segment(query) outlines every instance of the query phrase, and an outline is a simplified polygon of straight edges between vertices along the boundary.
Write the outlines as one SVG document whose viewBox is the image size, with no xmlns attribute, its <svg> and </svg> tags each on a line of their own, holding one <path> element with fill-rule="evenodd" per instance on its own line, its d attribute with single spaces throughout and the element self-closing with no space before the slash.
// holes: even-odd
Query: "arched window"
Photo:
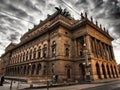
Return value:
<svg viewBox="0 0 120 90">
<path fill-rule="evenodd" d="M 47 54 L 47 45 L 45 44 L 43 48 L 43 57 L 45 58 Z"/>
<path fill-rule="evenodd" d="M 55 56 L 56 54 L 56 42 L 54 40 L 52 43 L 52 56 Z"/>
<path fill-rule="evenodd" d="M 41 47 L 39 45 L 38 52 L 38 58 L 42 57 L 41 56 Z"/>
<path fill-rule="evenodd" d="M 25 53 L 23 53 L 23 60 L 21 61 L 25 61 Z"/>
<path fill-rule="evenodd" d="M 33 57 L 35 60 L 36 56 L 36 48 L 34 48 L 34 52 Z"/>
<path fill-rule="evenodd" d="M 32 58 L 32 48 L 30 51 L 30 61 Z"/>
<path fill-rule="evenodd" d="M 28 50 L 26 53 L 26 60 L 28 60 Z"/>
<path fill-rule="evenodd" d="M 68 46 L 65 50 L 66 52 L 66 56 L 69 56 L 69 50 Z"/>
</svg>

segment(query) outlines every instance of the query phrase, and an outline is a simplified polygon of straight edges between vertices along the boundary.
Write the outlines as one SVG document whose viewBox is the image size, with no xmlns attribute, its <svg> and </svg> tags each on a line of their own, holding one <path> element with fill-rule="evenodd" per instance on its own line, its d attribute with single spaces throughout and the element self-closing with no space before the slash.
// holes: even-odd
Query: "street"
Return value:
<svg viewBox="0 0 120 90">
<path fill-rule="evenodd" d="M 80 84 L 68 86 L 56 87 L 49 88 L 49 90 L 120 90 L 120 79 L 119 81 L 115 81 L 104 83 L 89 84 Z M 19 88 L 17 83 L 13 83 L 13 86 L 11 90 L 19 90 L 17 89 L 24 90 L 47 90 L 47 88 L 43 88 L 39 89 L 41 88 L 33 89 L 23 89 L 29 87 L 29 84 L 21 83 L 19 84 Z M 1 86 L 0 89 L 1 90 L 10 90 L 10 84 L 6 83 L 6 84 L 3 85 L 5 86 Z M 38 87 L 36 86 L 40 86 L 37 84 L 35 85 L 34 86 Z"/>
<path fill-rule="evenodd" d="M 81 89 L 84 90 L 120 90 L 120 81 L 116 81 L 114 82 L 106 83 L 103 85 L 95 87 L 88 88 L 86 89 Z"/>
</svg>

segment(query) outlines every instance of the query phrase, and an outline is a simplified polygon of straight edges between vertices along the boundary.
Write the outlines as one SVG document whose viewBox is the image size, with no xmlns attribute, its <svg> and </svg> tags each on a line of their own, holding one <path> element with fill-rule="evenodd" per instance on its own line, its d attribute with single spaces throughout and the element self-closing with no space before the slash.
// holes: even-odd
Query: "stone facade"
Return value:
<svg viewBox="0 0 120 90">
<path fill-rule="evenodd" d="M 30 30 L 21 37 L 21 42 L 18 44 L 13 44 L 11 43 L 6 49 L 5 53 L 1 57 L 4 62 L 4 73 L 6 76 L 23 77 L 28 78 L 29 80 L 30 77 L 35 80 L 52 79 L 54 74 L 55 75 L 59 75 L 58 76 L 59 81 L 70 80 L 85 80 L 87 79 L 92 80 L 105 79 L 114 78 L 118 78 L 119 76 L 117 64 L 114 57 L 113 48 L 111 42 L 113 39 L 109 34 L 108 32 L 104 30 L 96 24 L 93 23 L 93 21 L 88 19 L 86 13 L 84 17 L 81 13 L 81 20 L 74 20 L 72 17 L 61 14 L 62 13 L 58 11 L 51 15 L 48 15 L 47 19 L 45 21 L 41 21 L 39 25 L 35 26 L 32 30 Z"/>
</svg>

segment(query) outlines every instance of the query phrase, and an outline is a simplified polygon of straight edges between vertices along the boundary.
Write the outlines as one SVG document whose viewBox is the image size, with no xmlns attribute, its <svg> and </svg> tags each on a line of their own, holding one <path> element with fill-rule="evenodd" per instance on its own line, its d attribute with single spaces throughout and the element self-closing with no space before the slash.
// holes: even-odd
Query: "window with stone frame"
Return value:
<svg viewBox="0 0 120 90">
<path fill-rule="evenodd" d="M 30 61 L 32 58 L 32 48 L 30 51 Z"/>
<path fill-rule="evenodd" d="M 53 62 L 52 64 L 52 70 L 51 70 L 54 75 L 54 68 L 55 66 Z"/>
<path fill-rule="evenodd" d="M 36 73 L 38 76 L 41 69 L 41 64 L 38 64 L 37 67 Z"/>
<path fill-rule="evenodd" d="M 20 58 L 20 62 L 22 62 L 22 58 L 23 56 L 21 52 Z"/>
<path fill-rule="evenodd" d="M 45 44 L 43 48 L 43 57 L 46 58 L 47 54 L 47 45 Z"/>
<path fill-rule="evenodd" d="M 43 70 L 43 75 L 46 75 L 47 73 L 47 69 L 45 64 Z"/>
<path fill-rule="evenodd" d="M 35 70 L 35 64 L 32 65 L 31 75 L 33 75 Z"/>
<path fill-rule="evenodd" d="M 65 50 L 65 54 L 68 58 L 69 54 L 69 48 L 67 46 Z"/>
<path fill-rule="evenodd" d="M 53 57 L 56 56 L 56 42 L 54 40 L 52 43 L 52 55 Z"/>
<path fill-rule="evenodd" d="M 28 60 L 28 50 L 26 53 L 26 60 Z"/>
<path fill-rule="evenodd" d="M 70 52 L 70 48 L 69 50 L 70 46 L 69 44 L 64 44 L 65 46 L 65 56 L 69 57 Z"/>
<path fill-rule="evenodd" d="M 39 45 L 38 50 L 38 58 L 42 57 L 41 56 L 41 47 Z"/>
<path fill-rule="evenodd" d="M 25 61 L 25 53 L 23 53 L 23 60 L 21 61 Z"/>
<path fill-rule="evenodd" d="M 80 37 L 77 41 L 78 55 L 81 57 L 85 56 L 84 55 L 83 51 L 84 47 L 84 37 L 82 37 L 84 36 Z"/>
<path fill-rule="evenodd" d="M 35 60 L 36 56 L 36 48 L 34 48 L 33 57 Z"/>
</svg>

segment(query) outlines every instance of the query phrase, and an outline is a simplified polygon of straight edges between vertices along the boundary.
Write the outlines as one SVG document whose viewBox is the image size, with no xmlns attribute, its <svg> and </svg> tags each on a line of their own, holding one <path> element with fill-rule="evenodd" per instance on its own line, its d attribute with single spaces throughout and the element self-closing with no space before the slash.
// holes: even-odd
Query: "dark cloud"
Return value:
<svg viewBox="0 0 120 90">
<path fill-rule="evenodd" d="M 16 41 L 17 39 L 18 41 L 18 37 L 16 36 L 19 36 L 15 33 L 13 34 L 9 34 L 11 35 L 7 37 L 8 40 L 12 42 Z"/>
<path fill-rule="evenodd" d="M 75 4 L 75 5 L 80 6 L 82 4 L 88 5 L 88 4 L 87 0 L 78 0 Z"/>
<path fill-rule="evenodd" d="M 54 7 L 56 6 L 60 6 L 63 8 L 67 8 L 70 12 L 76 19 L 77 16 L 77 20 L 81 16 L 79 15 L 69 8 L 64 2 L 65 2 L 68 4 L 75 10 L 79 13 L 83 12 L 87 12 L 89 17 L 91 16 L 94 18 L 94 22 L 96 20 L 98 20 L 99 24 L 102 23 L 104 28 L 106 25 L 112 37 L 113 36 L 116 40 L 113 42 L 114 48 L 118 48 L 120 43 L 120 0 L 0 0 L 0 36 L 3 38 L 0 38 L 0 47 L 6 48 L 4 47 L 8 45 L 8 43 L 13 42 L 19 41 L 20 36 L 24 34 L 24 33 L 28 31 L 29 26 L 31 26 L 31 23 L 25 22 L 28 21 L 35 23 L 39 23 L 40 19 L 44 20 L 47 16 L 47 14 L 51 14 L 55 11 Z M 108 24 L 110 25 L 107 25 Z"/>
<path fill-rule="evenodd" d="M 8 6 L 9 9 L 6 9 L 10 12 L 15 14 L 14 15 L 18 16 L 19 17 L 23 17 L 21 18 L 26 17 L 29 15 L 26 13 L 26 12 L 19 8 L 17 8 L 11 5 Z"/>
</svg>

